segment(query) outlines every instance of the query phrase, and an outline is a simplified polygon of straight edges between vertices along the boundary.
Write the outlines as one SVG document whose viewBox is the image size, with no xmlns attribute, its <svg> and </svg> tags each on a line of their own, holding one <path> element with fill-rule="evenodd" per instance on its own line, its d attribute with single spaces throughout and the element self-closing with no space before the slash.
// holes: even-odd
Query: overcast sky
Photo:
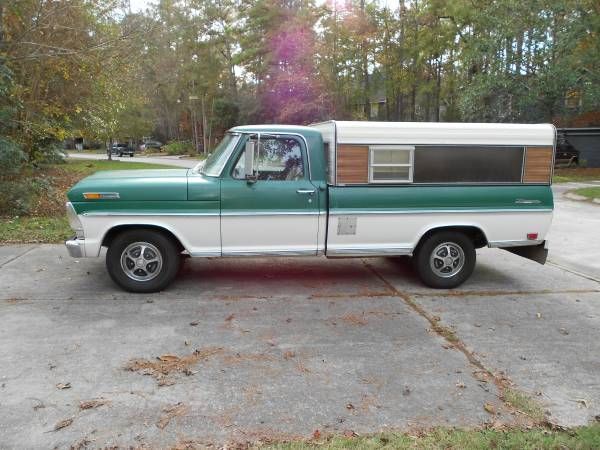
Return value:
<svg viewBox="0 0 600 450">
<path fill-rule="evenodd" d="M 150 0 L 130 0 L 131 6 L 131 8 L 133 12 L 137 12 L 145 9 L 154 1 Z"/>
</svg>

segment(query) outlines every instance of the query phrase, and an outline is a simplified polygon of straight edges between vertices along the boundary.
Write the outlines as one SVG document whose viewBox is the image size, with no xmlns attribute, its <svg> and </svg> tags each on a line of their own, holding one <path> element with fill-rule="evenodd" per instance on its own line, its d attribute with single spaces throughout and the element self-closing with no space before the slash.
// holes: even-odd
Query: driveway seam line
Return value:
<svg viewBox="0 0 600 450">
<path fill-rule="evenodd" d="M 384 283 L 386 287 L 395 294 L 394 296 L 402 300 L 419 315 L 429 322 L 433 331 L 440 337 L 450 344 L 451 348 L 454 348 L 462 353 L 470 364 L 476 368 L 489 376 L 498 390 L 498 398 L 507 409 L 512 412 L 521 412 L 505 400 L 505 393 L 508 387 L 513 385 L 512 381 L 507 377 L 502 377 L 497 375 L 491 370 L 486 367 L 465 345 L 451 328 L 441 325 L 437 319 L 433 317 L 420 305 L 413 300 L 410 295 L 400 291 L 393 285 L 370 264 L 362 258 L 363 264 L 379 279 Z M 478 381 L 476 377 L 471 372 L 471 376 Z M 539 425 L 548 425 L 546 421 Z M 526 415 L 531 420 L 535 423 L 534 419 Z"/>
<path fill-rule="evenodd" d="M 575 294 L 598 293 L 600 290 L 594 289 L 584 289 L 580 290 L 558 290 L 554 291 L 550 290 L 514 291 L 471 291 L 459 292 L 433 293 L 407 292 L 407 295 L 411 295 L 417 297 L 458 297 L 479 296 L 490 297 L 508 295 L 520 295 L 524 296 L 533 295 L 567 294 Z"/>
<path fill-rule="evenodd" d="M 580 277 L 593 281 L 600 283 L 600 279 L 590 275 L 585 274 L 581 272 L 577 271 L 558 263 L 556 263 L 548 259 L 547 264 L 548 264 L 563 270 Z"/>
<path fill-rule="evenodd" d="M 40 247 L 33 245 L 35 246 L 33 246 L 26 250 L 22 253 L 4 262 L 5 263 L 0 264 L 0 269 L 18 259 L 30 252 Z"/>
</svg>

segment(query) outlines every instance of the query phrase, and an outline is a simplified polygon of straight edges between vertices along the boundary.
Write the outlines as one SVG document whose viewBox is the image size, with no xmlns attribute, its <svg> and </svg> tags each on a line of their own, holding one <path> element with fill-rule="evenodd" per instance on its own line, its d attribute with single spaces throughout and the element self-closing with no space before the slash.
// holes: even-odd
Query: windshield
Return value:
<svg viewBox="0 0 600 450">
<path fill-rule="evenodd" d="M 226 133 L 222 140 L 209 157 L 204 161 L 198 164 L 194 169 L 195 173 L 199 171 L 204 175 L 214 177 L 218 177 L 235 147 L 240 137 L 240 134 Z"/>
</svg>

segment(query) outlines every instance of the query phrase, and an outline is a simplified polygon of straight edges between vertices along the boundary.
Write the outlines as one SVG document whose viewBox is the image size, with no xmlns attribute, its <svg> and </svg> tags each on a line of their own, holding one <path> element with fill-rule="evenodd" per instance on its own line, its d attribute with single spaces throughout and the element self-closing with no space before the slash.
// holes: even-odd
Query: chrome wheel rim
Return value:
<svg viewBox="0 0 600 450">
<path fill-rule="evenodd" d="M 465 260 L 464 251 L 460 246 L 452 242 L 444 242 L 435 247 L 430 257 L 430 267 L 434 274 L 443 278 L 449 278 L 454 276 L 462 270 Z"/>
<path fill-rule="evenodd" d="M 157 277 L 161 270 L 163 262 L 162 256 L 159 250 L 152 244 L 145 242 L 135 242 L 127 246 L 123 251 L 121 255 L 121 267 L 123 271 L 130 279 L 141 282 L 147 282 Z"/>
</svg>

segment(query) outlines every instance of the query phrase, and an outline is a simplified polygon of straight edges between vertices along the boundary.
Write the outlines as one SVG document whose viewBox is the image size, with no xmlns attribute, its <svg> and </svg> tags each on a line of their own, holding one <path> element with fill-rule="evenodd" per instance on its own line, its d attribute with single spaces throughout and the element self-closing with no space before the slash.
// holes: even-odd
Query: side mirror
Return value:
<svg viewBox="0 0 600 450">
<path fill-rule="evenodd" d="M 254 168 L 254 164 L 255 142 L 253 141 L 248 141 L 245 146 L 245 150 L 244 173 L 246 180 L 250 182 L 255 182 L 257 178 L 255 174 Z"/>
</svg>

